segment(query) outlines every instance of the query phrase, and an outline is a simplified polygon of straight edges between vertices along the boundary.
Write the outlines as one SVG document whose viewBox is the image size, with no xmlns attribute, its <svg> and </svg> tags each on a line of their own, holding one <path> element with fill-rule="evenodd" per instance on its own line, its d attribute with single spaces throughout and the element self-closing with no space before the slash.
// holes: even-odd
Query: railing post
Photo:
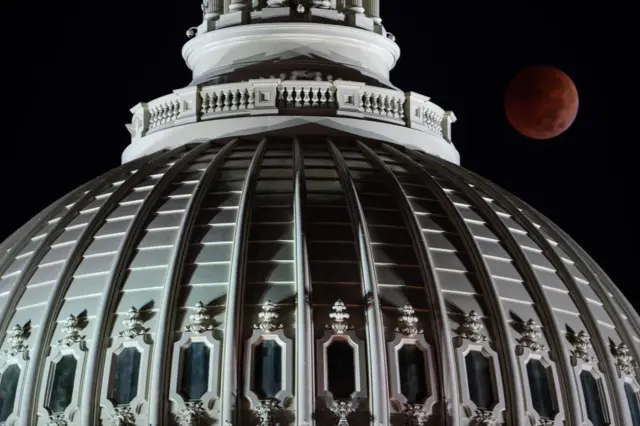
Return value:
<svg viewBox="0 0 640 426">
<path fill-rule="evenodd" d="M 341 116 L 360 117 L 364 117 L 364 112 L 361 106 L 362 95 L 365 85 L 364 83 L 338 80 L 333 83 L 335 90 L 335 96 L 338 109 L 337 110 L 337 115 Z"/>
<path fill-rule="evenodd" d="M 456 122 L 457 119 L 453 111 L 446 111 L 443 118 L 442 123 L 442 130 L 444 139 L 451 143 L 452 143 L 451 130 L 451 125 Z"/>
<path fill-rule="evenodd" d="M 132 140 L 140 138 L 146 135 L 146 133 L 149 127 L 149 120 L 150 116 L 147 103 L 139 103 L 129 110 L 133 114 L 131 124 L 127 124 L 127 128 L 132 136 Z"/>
<path fill-rule="evenodd" d="M 174 90 L 174 94 L 178 96 L 179 108 L 180 113 L 174 123 L 178 125 L 199 121 L 201 110 L 201 100 L 200 91 L 197 86 L 189 86 L 181 89 Z"/>
</svg>

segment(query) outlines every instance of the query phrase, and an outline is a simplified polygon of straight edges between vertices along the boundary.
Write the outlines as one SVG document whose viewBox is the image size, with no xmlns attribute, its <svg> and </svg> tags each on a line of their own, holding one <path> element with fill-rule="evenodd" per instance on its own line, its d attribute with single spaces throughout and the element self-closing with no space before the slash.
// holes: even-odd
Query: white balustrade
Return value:
<svg viewBox="0 0 640 426">
<path fill-rule="evenodd" d="M 132 122 L 128 127 L 134 139 L 170 127 L 187 123 L 237 116 L 262 115 L 334 115 L 382 121 L 405 126 L 437 135 L 451 142 L 451 124 L 456 120 L 452 112 L 446 112 L 426 97 L 412 92 L 405 93 L 391 89 L 370 86 L 360 82 L 340 80 L 330 81 L 258 79 L 241 82 L 201 87 L 192 86 L 177 90 L 170 94 L 146 103 L 141 103 L 132 108 Z"/>
</svg>

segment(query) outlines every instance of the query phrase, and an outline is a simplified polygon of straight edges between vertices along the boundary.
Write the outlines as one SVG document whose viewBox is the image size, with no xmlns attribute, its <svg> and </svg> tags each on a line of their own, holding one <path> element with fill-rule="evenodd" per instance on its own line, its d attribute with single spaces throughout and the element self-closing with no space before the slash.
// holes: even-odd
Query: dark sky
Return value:
<svg viewBox="0 0 640 426">
<path fill-rule="evenodd" d="M 463 165 L 498 183 L 549 216 L 593 255 L 638 309 L 640 296 L 633 296 L 637 280 L 636 249 L 631 241 L 638 232 L 637 221 L 632 221 L 630 201 L 635 190 L 630 146 L 637 144 L 636 121 L 623 119 L 624 108 L 637 108 L 637 86 L 630 70 L 635 58 L 628 53 L 638 50 L 631 43 L 635 24 L 627 26 L 633 14 L 600 3 L 544 1 L 530 2 L 382 0 L 382 18 L 387 30 L 395 34 L 403 53 L 391 79 L 401 89 L 424 94 L 446 109 L 454 110 L 459 120 L 453 127 L 453 140 L 461 154 Z M 130 118 L 128 109 L 140 101 L 148 101 L 189 83 L 190 75 L 179 53 L 188 27 L 200 23 L 199 0 L 39 1 L 12 2 L 14 10 L 3 13 L 3 125 L 8 131 L 2 141 L 3 151 L 0 173 L 4 201 L 0 240 L 51 202 L 82 183 L 118 165 L 121 152 L 130 141 L 124 125 Z M 562 136 L 542 143 L 518 135 L 505 121 L 502 104 L 504 90 L 510 78 L 522 67 L 533 64 L 549 64 L 559 67 L 574 80 L 580 95 L 580 109 L 574 126 Z"/>
</svg>

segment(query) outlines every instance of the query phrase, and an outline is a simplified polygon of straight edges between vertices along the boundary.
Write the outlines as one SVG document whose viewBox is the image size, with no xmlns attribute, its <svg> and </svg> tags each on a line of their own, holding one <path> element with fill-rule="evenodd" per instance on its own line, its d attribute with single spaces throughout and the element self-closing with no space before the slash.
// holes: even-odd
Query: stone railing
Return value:
<svg viewBox="0 0 640 426">
<path fill-rule="evenodd" d="M 340 80 L 330 81 L 287 80 L 275 79 L 257 79 L 243 82 L 201 87 L 194 86 L 176 90 L 172 93 L 146 103 L 140 103 L 130 110 L 133 114 L 132 123 L 128 127 L 134 139 L 171 127 L 194 122 L 241 116 L 288 115 L 342 116 L 380 121 L 416 129 L 441 137 L 451 143 L 451 125 L 455 120 L 455 115 L 430 102 L 429 98 L 412 92 L 404 93 L 399 91 L 371 86 L 358 82 Z"/>
</svg>

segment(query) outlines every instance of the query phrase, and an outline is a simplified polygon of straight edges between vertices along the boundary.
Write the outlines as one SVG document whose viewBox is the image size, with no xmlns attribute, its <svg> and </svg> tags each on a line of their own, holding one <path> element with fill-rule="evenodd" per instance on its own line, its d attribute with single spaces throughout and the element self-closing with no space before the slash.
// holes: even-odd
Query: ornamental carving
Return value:
<svg viewBox="0 0 640 426">
<path fill-rule="evenodd" d="M 207 310 L 203 303 L 199 301 L 195 304 L 194 309 L 194 313 L 189 316 L 191 323 L 183 329 L 184 331 L 189 332 L 196 334 L 200 334 L 213 329 L 213 325 L 211 321 L 211 316 L 207 312 Z"/>
<path fill-rule="evenodd" d="M 399 325 L 395 329 L 396 332 L 403 334 L 407 336 L 412 337 L 423 332 L 422 329 L 417 327 L 418 319 L 412 306 L 408 304 L 401 309 L 402 315 L 398 320 Z"/>
<path fill-rule="evenodd" d="M 131 407 L 127 405 L 119 406 L 114 408 L 114 412 L 110 418 L 113 426 L 131 426 L 135 424 L 135 417 L 131 410 Z"/>
<path fill-rule="evenodd" d="M 73 315 L 69 315 L 65 321 L 64 326 L 61 330 L 66 336 L 57 341 L 58 346 L 65 346 L 69 347 L 83 340 L 84 340 L 85 336 L 81 336 L 80 333 L 81 329 L 80 325 L 80 321 L 77 317 Z"/>
<path fill-rule="evenodd" d="M 348 419 L 349 416 L 356 411 L 356 406 L 353 402 L 349 401 L 336 401 L 331 405 L 330 410 L 334 416 L 339 420 L 336 426 L 349 426 Z"/>
<path fill-rule="evenodd" d="M 540 426 L 554 426 L 555 424 L 556 423 L 552 420 L 547 418 L 540 418 L 538 424 Z"/>
<path fill-rule="evenodd" d="M 12 329 L 8 331 L 10 348 L 4 352 L 10 356 L 16 356 L 17 354 L 25 352 L 28 347 L 25 343 L 27 339 L 27 332 L 23 326 L 16 324 Z"/>
<path fill-rule="evenodd" d="M 542 337 L 542 334 L 540 330 L 541 326 L 534 321 L 533 319 L 529 319 L 526 323 L 523 324 L 523 330 L 521 334 L 521 338 L 518 340 L 519 344 L 523 347 L 528 348 L 534 352 L 539 352 L 545 349 L 545 345 L 539 341 Z"/>
<path fill-rule="evenodd" d="M 496 421 L 492 412 L 485 410 L 476 410 L 476 414 L 472 419 L 470 424 L 473 426 L 496 426 Z"/>
<path fill-rule="evenodd" d="M 347 309 L 345 305 L 341 300 L 337 300 L 334 304 L 332 308 L 333 312 L 329 314 L 330 320 L 331 318 L 331 323 L 324 326 L 328 329 L 331 329 L 334 333 L 339 334 L 343 334 L 350 330 L 354 327 L 345 322 L 350 318 L 350 314 L 345 310 Z"/>
<path fill-rule="evenodd" d="M 275 426 L 275 413 L 279 408 L 279 401 L 275 399 L 271 399 L 267 400 L 262 400 L 259 404 L 256 409 L 257 415 L 259 422 L 259 426 Z"/>
<path fill-rule="evenodd" d="M 145 334 L 148 329 L 143 326 L 144 322 L 141 318 L 139 310 L 132 306 L 127 313 L 127 318 L 121 322 L 125 327 L 125 329 L 119 333 L 119 337 L 124 337 L 132 339 L 139 335 Z"/>
<path fill-rule="evenodd" d="M 180 412 L 177 417 L 184 425 L 191 426 L 195 426 L 199 424 L 204 417 L 205 413 L 203 406 L 201 401 L 195 401 L 193 402 L 186 402 L 184 407 Z"/>
<path fill-rule="evenodd" d="M 460 337 L 469 340 L 474 343 L 482 342 L 487 340 L 487 336 L 481 333 L 484 328 L 484 325 L 479 315 L 473 310 L 466 314 L 461 327 Z"/>
<path fill-rule="evenodd" d="M 430 417 L 430 415 L 427 411 L 425 406 L 420 404 L 413 404 L 407 406 L 404 411 L 407 419 L 407 426 L 425 426 Z"/>
<path fill-rule="evenodd" d="M 578 333 L 573 335 L 572 342 L 574 348 L 572 351 L 573 356 L 577 359 L 584 361 L 586 363 L 590 363 L 595 361 L 597 359 L 595 357 L 590 355 L 590 348 L 592 347 L 589 335 L 583 330 Z"/>
<path fill-rule="evenodd" d="M 611 351 L 615 359 L 615 363 L 617 368 L 623 373 L 630 376 L 635 376 L 634 365 L 634 361 L 629 349 L 627 345 L 622 342 L 619 346 L 612 345 Z"/>
<path fill-rule="evenodd" d="M 45 426 L 67 426 L 68 422 L 64 419 L 64 415 L 62 414 L 58 414 L 60 415 L 51 415 L 48 420 Z"/>
<path fill-rule="evenodd" d="M 272 332 L 278 329 L 283 328 L 283 325 L 276 322 L 279 317 L 279 313 L 275 312 L 277 306 L 269 300 L 262 304 L 262 311 L 258 315 L 259 320 L 258 323 L 254 324 L 254 329 L 258 329 L 267 332 Z"/>
</svg>

